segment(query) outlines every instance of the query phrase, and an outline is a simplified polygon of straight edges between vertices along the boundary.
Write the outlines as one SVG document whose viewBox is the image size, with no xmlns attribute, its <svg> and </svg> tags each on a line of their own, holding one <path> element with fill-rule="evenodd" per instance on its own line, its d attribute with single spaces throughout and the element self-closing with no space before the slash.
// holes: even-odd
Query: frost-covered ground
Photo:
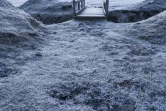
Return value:
<svg viewBox="0 0 166 111">
<path fill-rule="evenodd" d="M 166 62 L 166 49 L 165 45 L 166 37 L 166 11 L 160 14 L 147 20 L 135 23 L 117 24 L 109 22 L 105 20 L 83 21 L 72 20 L 70 21 L 58 24 L 44 26 L 42 39 L 44 42 L 38 47 L 31 50 L 19 48 L 23 51 L 13 57 L 0 58 L 0 74 L 9 71 L 8 77 L 0 77 L 0 111 L 166 111 L 166 68 L 165 70 Z M 12 26 L 19 35 L 19 29 L 23 28 L 24 25 L 17 25 L 22 23 L 26 25 L 25 29 L 30 27 L 32 33 L 36 28 L 32 28 L 36 21 L 30 23 L 27 18 L 33 20 L 29 15 L 24 12 L 7 5 L 5 10 L 3 5 L 0 4 L 0 10 L 3 18 L 0 24 L 6 24 L 0 29 L 5 32 L 10 31 L 8 27 Z M 10 73 L 10 68 L 15 66 L 18 70 L 14 73 Z M 10 47 L 11 52 L 16 48 L 9 44 L 5 44 L 5 46 Z M 2 33 L 0 37 L 6 40 L 11 40 L 7 38 L 9 35 L 3 36 Z M 17 13 L 16 20 L 12 21 L 12 17 Z M 32 40 L 33 34 L 27 38 Z M 0 48 L 4 46 L 4 44 L 0 42 Z M 24 34 L 15 37 L 22 38 Z M 10 52 L 5 52 L 7 56 Z M 13 22 L 17 20 L 18 22 Z"/>
<path fill-rule="evenodd" d="M 165 45 L 156 45 L 139 39 L 132 36 L 132 33 L 128 33 L 129 35 L 125 36 L 125 31 L 123 25 L 130 27 L 131 24 L 116 24 L 105 21 L 78 21 L 72 20 L 62 24 L 46 26 L 49 31 L 46 33 L 45 42 L 40 49 L 22 54 L 16 58 L 20 60 L 18 66 L 21 72 L 8 77 L 0 79 L 1 87 L 0 93 L 1 101 L 0 106 L 2 111 L 10 110 L 19 111 L 25 110 L 32 111 L 57 111 L 132 111 L 147 111 L 154 110 L 165 111 L 166 107 L 166 89 L 165 62 L 166 58 L 165 54 L 166 50 Z"/>
</svg>

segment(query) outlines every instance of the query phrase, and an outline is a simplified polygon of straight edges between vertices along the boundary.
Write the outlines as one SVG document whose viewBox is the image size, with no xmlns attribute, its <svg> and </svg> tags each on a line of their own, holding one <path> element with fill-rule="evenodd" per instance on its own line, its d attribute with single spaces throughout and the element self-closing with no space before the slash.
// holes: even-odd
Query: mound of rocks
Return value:
<svg viewBox="0 0 166 111">
<path fill-rule="evenodd" d="M 126 9 L 120 10 L 116 10 L 110 11 L 108 16 L 108 20 L 111 21 L 118 23 L 125 22 L 123 23 L 131 22 L 135 22 L 147 19 L 165 10 L 166 10 L 166 4 L 165 0 L 148 0 L 141 2 L 141 3 L 131 7 L 127 7 Z"/>
<path fill-rule="evenodd" d="M 28 1 L 19 7 L 21 9 L 28 13 L 36 19 L 43 22 L 45 24 L 49 24 L 58 23 L 72 19 L 72 2 L 59 2 L 59 0 L 48 0 L 50 1 L 46 0 L 30 0 Z"/>
</svg>

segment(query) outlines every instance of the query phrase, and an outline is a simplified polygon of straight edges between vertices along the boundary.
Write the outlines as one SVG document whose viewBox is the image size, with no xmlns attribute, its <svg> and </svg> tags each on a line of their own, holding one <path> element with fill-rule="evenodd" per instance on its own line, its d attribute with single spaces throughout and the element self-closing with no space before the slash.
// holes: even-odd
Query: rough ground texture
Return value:
<svg viewBox="0 0 166 111">
<path fill-rule="evenodd" d="M 125 28 L 130 30 L 127 30 L 132 33 L 132 36 L 134 36 L 142 40 L 147 41 L 153 44 L 157 44 L 161 45 L 166 44 L 166 11 L 163 12 L 155 16 L 150 18 L 151 19 L 146 20 L 133 24 L 132 24 L 130 28 Z"/>
<path fill-rule="evenodd" d="M 149 38 L 144 40 L 140 39 L 140 36 L 144 35 L 157 34 L 153 37 L 153 41 L 158 40 L 158 35 L 160 34 L 165 35 L 165 12 L 162 13 L 145 21 L 137 23 L 125 24 L 120 23 L 116 24 L 102 20 L 92 21 L 76 21 L 74 20 L 59 24 L 44 26 L 48 30 L 44 32 L 44 43 L 39 47 L 32 50 L 28 50 L 22 49 L 22 52 L 13 59 L 18 62 L 14 62 L 9 56 L 5 60 L 0 56 L 0 72 L 1 76 L 0 81 L 0 111 L 166 111 L 166 68 L 165 70 L 166 62 L 166 50 L 165 43 L 159 44 L 154 44 Z M 17 67 L 17 71 L 11 69 L 16 69 L 13 67 Z M 25 13 L 18 10 L 18 13 Z M 5 65 L 11 63 L 11 66 Z M 9 74 L 11 70 L 13 75 Z M 16 47 L 12 46 L 13 50 Z M 5 54 L 8 55 L 10 51 Z M 9 17 L 14 15 L 10 14 Z M 6 28 L 7 26 L 2 27 Z"/>
<path fill-rule="evenodd" d="M 46 43 L 40 50 L 32 51 L 28 58 L 24 59 L 26 65 L 18 66 L 21 72 L 16 75 L 10 76 L 7 78 L 0 79 L 1 84 L 0 97 L 1 98 L 0 107 L 2 111 L 10 110 L 19 111 L 25 110 L 32 111 L 54 111 L 55 109 L 58 111 L 132 111 L 147 111 L 154 110 L 165 111 L 166 107 L 166 93 L 165 62 L 166 58 L 165 54 L 166 50 L 165 45 L 155 45 L 148 42 L 145 42 L 134 37 L 130 36 L 123 36 L 126 31 L 122 28 L 123 24 L 116 24 L 104 21 L 70 21 L 62 24 L 47 26 L 46 28 L 50 31 L 46 33 L 48 37 Z M 124 24 L 130 26 L 133 24 Z M 121 29 L 121 33 L 117 32 Z"/>
<path fill-rule="evenodd" d="M 110 21 L 117 22 L 115 23 L 120 22 L 135 22 L 139 21 L 144 20 L 153 16 L 165 10 L 166 10 L 166 4 L 165 0 L 148 0 L 144 1 L 138 4 L 131 7 L 127 7 L 126 9 L 118 10 L 111 10 L 109 13 L 108 20 Z"/>
<path fill-rule="evenodd" d="M 29 15 L 25 13 L 25 12 L 18 9 L 17 9 L 5 0 L 0 0 L 1 4 L 0 5 L 0 58 L 2 58 L 5 60 L 9 58 L 15 59 L 20 53 L 22 53 L 23 48 L 24 49 L 33 49 L 39 42 L 40 41 L 39 37 L 40 33 L 39 30 L 41 27 L 40 23 L 38 22 Z M 5 76 L 6 76 L 11 72 L 7 67 L 5 64 L 0 62 L 0 77 Z M 38 42 L 36 42 L 37 40 Z"/>
<path fill-rule="evenodd" d="M 30 0 L 24 3 L 24 4 L 20 6 L 20 10 L 21 9 L 28 13 L 36 19 L 43 22 L 45 24 L 50 24 L 62 22 L 69 20 L 71 20 L 73 17 L 72 2 L 59 2 L 59 0 L 48 0 L 50 1 L 46 0 Z"/>
</svg>

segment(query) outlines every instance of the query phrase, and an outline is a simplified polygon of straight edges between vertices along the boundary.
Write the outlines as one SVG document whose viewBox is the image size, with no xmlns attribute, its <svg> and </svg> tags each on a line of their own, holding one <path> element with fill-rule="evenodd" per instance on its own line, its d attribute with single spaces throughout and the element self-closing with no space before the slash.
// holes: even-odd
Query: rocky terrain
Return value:
<svg viewBox="0 0 166 111">
<path fill-rule="evenodd" d="M 165 45 L 166 32 L 166 16 L 165 11 L 149 19 L 134 23 L 114 23 L 103 20 L 84 20 L 80 21 L 76 20 L 72 20 L 57 24 L 47 25 L 43 25 L 24 12 L 19 9 L 14 7 L 9 3 L 4 0 L 1 0 L 0 9 L 1 20 L 0 25 L 2 25 L 0 32 L 0 49 L 3 56 L 0 56 L 0 111 L 82 111 L 166 111 L 166 74 L 165 64 L 166 56 L 165 57 L 166 49 Z"/>
</svg>

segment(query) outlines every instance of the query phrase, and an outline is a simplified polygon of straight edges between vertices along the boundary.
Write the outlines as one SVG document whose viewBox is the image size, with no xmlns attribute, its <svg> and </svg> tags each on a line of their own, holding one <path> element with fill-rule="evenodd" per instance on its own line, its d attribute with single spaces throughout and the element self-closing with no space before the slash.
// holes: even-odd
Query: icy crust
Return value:
<svg viewBox="0 0 166 111">
<path fill-rule="evenodd" d="M 73 13 L 72 6 L 72 2 L 59 2 L 59 0 L 48 0 L 50 1 L 46 0 L 30 0 L 28 1 L 22 5 L 20 6 L 20 10 L 21 9 L 28 13 L 36 19 L 43 22 L 45 24 L 50 24 L 62 22 L 69 20 L 70 20 L 74 17 L 72 17 Z"/>
</svg>

